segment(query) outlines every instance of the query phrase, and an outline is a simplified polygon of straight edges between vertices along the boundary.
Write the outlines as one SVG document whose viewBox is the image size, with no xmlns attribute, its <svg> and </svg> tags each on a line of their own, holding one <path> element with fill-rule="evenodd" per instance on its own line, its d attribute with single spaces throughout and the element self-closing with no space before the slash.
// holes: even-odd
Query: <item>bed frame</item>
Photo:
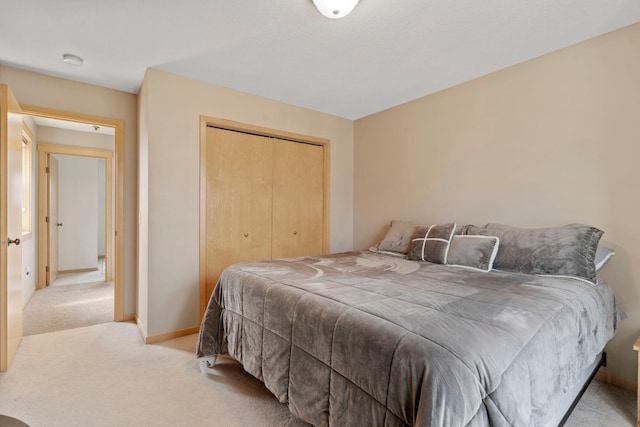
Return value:
<svg viewBox="0 0 640 427">
<path fill-rule="evenodd" d="M 606 352 L 602 352 L 599 358 L 587 369 L 588 375 L 584 384 L 580 387 L 579 385 L 566 395 L 569 397 L 562 402 L 562 408 L 566 407 L 568 403 L 568 408 L 561 419 L 558 424 L 555 424 L 557 417 L 548 425 L 550 427 L 554 425 L 561 427 L 565 424 L 576 406 L 586 391 L 588 387 L 597 373 L 600 367 L 606 367 L 607 363 Z M 579 386 L 580 388 L 575 398 L 572 401 L 570 398 L 578 388 Z"/>
</svg>

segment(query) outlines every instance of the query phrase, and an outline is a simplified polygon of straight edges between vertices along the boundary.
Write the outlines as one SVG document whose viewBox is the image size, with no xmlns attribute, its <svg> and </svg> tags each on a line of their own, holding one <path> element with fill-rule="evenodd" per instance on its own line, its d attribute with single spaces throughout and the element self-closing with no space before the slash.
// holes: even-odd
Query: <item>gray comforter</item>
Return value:
<svg viewBox="0 0 640 427">
<path fill-rule="evenodd" d="M 322 256 L 239 264 L 225 270 L 212 296 L 201 326 L 197 349 L 198 358 L 227 354 L 241 362 L 245 370 L 260 380 L 296 416 L 316 426 L 415 426 L 546 425 L 562 395 L 582 380 L 583 373 L 613 335 L 617 320 L 614 298 L 606 283 L 594 286 L 578 280 L 499 272 L 482 273 L 466 269 L 411 261 L 366 251 Z"/>
</svg>

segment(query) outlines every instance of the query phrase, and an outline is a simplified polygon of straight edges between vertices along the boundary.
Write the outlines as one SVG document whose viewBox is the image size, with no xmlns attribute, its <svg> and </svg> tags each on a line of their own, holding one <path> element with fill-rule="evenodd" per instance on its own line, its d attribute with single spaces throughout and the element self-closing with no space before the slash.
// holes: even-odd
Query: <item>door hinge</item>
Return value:
<svg viewBox="0 0 640 427">
<path fill-rule="evenodd" d="M 45 169 L 46 174 L 47 173 L 50 173 L 50 168 L 47 166 Z"/>
<path fill-rule="evenodd" d="M 46 216 L 45 218 L 45 222 L 48 223 L 49 223 L 49 216 Z"/>
<path fill-rule="evenodd" d="M 49 265 L 48 267 L 47 265 L 45 270 L 47 273 L 50 272 Z"/>
</svg>

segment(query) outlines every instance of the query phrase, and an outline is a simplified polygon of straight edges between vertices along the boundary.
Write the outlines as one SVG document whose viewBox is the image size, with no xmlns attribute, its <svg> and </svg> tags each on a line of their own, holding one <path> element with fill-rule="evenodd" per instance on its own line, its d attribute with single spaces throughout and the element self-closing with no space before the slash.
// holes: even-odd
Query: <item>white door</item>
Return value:
<svg viewBox="0 0 640 427">
<path fill-rule="evenodd" d="M 0 371 L 7 370 L 22 338 L 22 283 L 21 279 L 22 261 L 22 249 L 19 245 L 22 231 L 22 110 L 7 85 L 3 84 L 0 87 L 0 247 Z"/>
</svg>

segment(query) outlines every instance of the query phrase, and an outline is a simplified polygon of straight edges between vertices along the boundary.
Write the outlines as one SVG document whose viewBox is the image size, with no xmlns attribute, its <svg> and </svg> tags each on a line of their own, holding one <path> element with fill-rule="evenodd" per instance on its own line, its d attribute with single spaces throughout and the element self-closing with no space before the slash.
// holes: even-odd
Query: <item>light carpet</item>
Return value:
<svg viewBox="0 0 640 427">
<path fill-rule="evenodd" d="M 623 389 L 594 379 L 567 421 L 564 427 L 615 427 L 636 426 L 637 401 L 635 392 Z"/>
<path fill-rule="evenodd" d="M 214 375 L 201 374 L 195 355 L 196 334 L 153 345 L 144 345 L 134 323 L 112 323 L 24 337 L 12 364 L 7 372 L 0 375 L 0 413 L 20 419 L 33 427 L 76 426 L 223 426 L 227 427 L 268 426 L 299 427 L 306 425 L 292 418 L 285 405 L 280 404 L 260 382 L 242 371 L 238 364 L 229 359 L 220 358 Z"/>
<path fill-rule="evenodd" d="M 303 427 L 307 424 L 293 418 L 288 411 L 260 382 L 242 371 L 239 364 L 227 358 L 219 358 L 212 374 L 202 374 L 194 355 L 196 334 L 153 345 L 144 345 L 134 323 L 112 323 L 24 337 L 9 371 L 0 375 L 0 413 L 23 420 L 32 427 L 53 426 L 226 426 Z M 594 382 L 570 418 L 567 426 L 633 426 L 635 419 L 635 394 L 602 383 Z"/>
<path fill-rule="evenodd" d="M 23 311 L 23 335 L 34 335 L 110 322 L 114 320 L 114 287 L 113 282 L 106 282 L 100 281 L 91 283 L 61 284 L 56 283 L 35 292 Z"/>
</svg>

